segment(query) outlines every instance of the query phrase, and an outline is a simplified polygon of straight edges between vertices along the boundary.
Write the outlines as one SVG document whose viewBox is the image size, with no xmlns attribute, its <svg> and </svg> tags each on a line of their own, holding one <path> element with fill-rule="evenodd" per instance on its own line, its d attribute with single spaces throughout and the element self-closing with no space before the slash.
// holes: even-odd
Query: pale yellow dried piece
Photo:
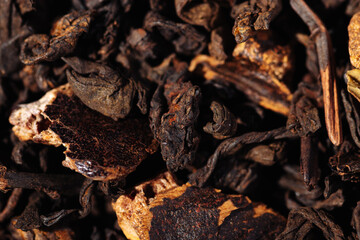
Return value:
<svg viewBox="0 0 360 240">
<path fill-rule="evenodd" d="M 346 75 L 347 79 L 347 88 L 348 92 L 352 94 L 359 102 L 360 100 L 360 70 L 358 69 L 352 69 L 354 70 L 347 71 Z"/>
<path fill-rule="evenodd" d="M 360 68 L 360 12 L 358 12 L 352 17 L 348 26 L 349 41 L 349 45 L 348 47 L 349 51 L 350 61 L 353 66 L 357 68 Z"/>
</svg>

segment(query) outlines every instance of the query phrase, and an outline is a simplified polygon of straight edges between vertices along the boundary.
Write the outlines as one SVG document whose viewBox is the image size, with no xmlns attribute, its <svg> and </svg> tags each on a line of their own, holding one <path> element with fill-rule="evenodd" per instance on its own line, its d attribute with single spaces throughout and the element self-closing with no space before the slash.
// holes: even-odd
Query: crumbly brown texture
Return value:
<svg viewBox="0 0 360 240">
<path fill-rule="evenodd" d="M 143 118 L 129 118 L 125 120 L 114 121 L 114 120 L 88 108 L 74 95 L 68 84 L 50 91 L 41 99 L 33 103 L 21 105 L 18 109 L 13 112 L 10 117 L 10 122 L 14 125 L 13 130 L 16 135 L 23 141 L 31 140 L 35 142 L 57 146 L 62 145 L 66 147 L 64 165 L 86 176 L 95 180 L 109 180 L 124 177 L 134 170 L 148 155 L 156 150 L 156 144 L 148 127 L 147 120 Z"/>
<path fill-rule="evenodd" d="M 285 219 L 263 204 L 253 203 L 246 197 L 241 195 L 227 195 L 222 193 L 218 190 L 210 188 L 199 188 L 188 185 L 177 186 L 169 173 L 165 173 L 157 178 L 136 187 L 129 194 L 121 196 L 113 203 L 113 207 L 117 215 L 119 224 L 128 239 L 203 239 L 272 239 L 283 230 L 285 223 Z"/>
</svg>

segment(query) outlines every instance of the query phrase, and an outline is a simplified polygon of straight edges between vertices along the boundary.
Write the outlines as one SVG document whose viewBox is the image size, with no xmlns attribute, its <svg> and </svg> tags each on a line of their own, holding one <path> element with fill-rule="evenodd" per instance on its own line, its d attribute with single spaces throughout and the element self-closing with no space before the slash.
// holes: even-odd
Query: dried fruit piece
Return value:
<svg viewBox="0 0 360 240">
<path fill-rule="evenodd" d="M 47 240 L 59 240 L 57 239 L 69 240 L 76 239 L 76 234 L 69 228 L 62 228 L 50 230 L 41 230 L 37 229 L 27 230 L 25 231 L 12 227 L 10 228 L 14 237 L 19 240 L 32 240 L 36 239 Z"/>
<path fill-rule="evenodd" d="M 81 11 L 79 12 L 73 12 L 64 16 L 55 23 L 51 32 L 50 36 L 43 34 L 36 34 L 32 35 L 25 40 L 21 48 L 20 59 L 24 64 L 33 64 L 42 61 L 53 61 L 72 52 L 75 48 L 78 40 L 81 35 L 88 32 L 91 18 L 91 11 Z"/>
<path fill-rule="evenodd" d="M 120 196 L 114 204 L 113 202 L 113 207 L 117 215 L 119 224 L 128 239 L 239 239 L 273 239 L 283 228 L 285 223 L 284 218 L 261 203 L 252 203 L 247 197 L 240 195 L 226 195 L 215 189 L 193 187 L 189 185 L 176 186 L 169 173 L 166 173 L 153 180 L 144 183 L 134 188 L 134 190 L 127 195 Z"/>
<path fill-rule="evenodd" d="M 348 47 L 349 49 L 350 61 L 353 66 L 357 68 L 360 68 L 360 51 L 358 45 L 359 47 L 360 41 L 360 12 L 357 12 L 351 19 L 349 25 L 348 24 L 349 43 Z"/>
<path fill-rule="evenodd" d="M 18 109 L 13 112 L 10 117 L 10 122 L 14 125 L 13 130 L 16 135 L 23 141 L 31 140 L 35 142 L 57 146 L 64 145 L 66 149 L 65 153 L 66 157 L 62 164 L 86 176 L 95 180 L 109 180 L 124 177 L 134 170 L 148 154 L 154 152 L 156 147 L 153 143 L 153 138 L 146 119 L 140 118 L 129 118 L 125 120 L 115 121 L 96 112 L 88 108 L 76 97 L 68 84 L 67 84 L 50 91 L 41 99 L 33 103 L 21 105 Z"/>
<path fill-rule="evenodd" d="M 76 57 L 62 59 L 71 66 L 75 70 L 66 72 L 68 80 L 74 92 L 85 105 L 101 113 L 106 116 L 113 118 L 115 121 L 121 118 L 125 118 L 130 113 L 136 93 L 138 97 L 138 107 L 144 115 L 147 111 L 146 90 L 141 83 L 116 71 L 105 65 L 80 59 Z"/>
</svg>

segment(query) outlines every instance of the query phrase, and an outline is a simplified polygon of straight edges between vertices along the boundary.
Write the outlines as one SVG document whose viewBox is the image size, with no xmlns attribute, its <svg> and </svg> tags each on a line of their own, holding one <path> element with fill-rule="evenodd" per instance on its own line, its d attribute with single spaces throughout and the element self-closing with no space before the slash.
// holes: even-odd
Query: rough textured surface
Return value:
<svg viewBox="0 0 360 240">
<path fill-rule="evenodd" d="M 121 196 L 113 205 L 119 220 L 119 224 L 129 239 L 247 239 L 272 239 L 283 230 L 285 223 L 285 219 L 262 204 L 252 203 L 247 197 L 240 195 L 226 195 L 215 189 L 193 187 L 188 184 L 176 187 L 167 174 L 137 187 L 128 195 Z M 160 183 L 161 188 L 157 187 Z"/>
<path fill-rule="evenodd" d="M 360 50 L 359 46 L 360 42 L 360 12 L 358 12 L 352 17 L 350 22 L 348 26 L 349 42 L 348 47 L 349 45 L 349 49 L 350 61 L 353 66 L 357 68 L 360 68 Z"/>
<path fill-rule="evenodd" d="M 146 126 L 147 120 L 134 118 L 129 118 L 125 120 L 115 121 L 86 107 L 73 93 L 69 85 L 65 85 L 51 91 L 38 101 L 33 103 L 22 105 L 10 115 L 10 121 L 14 126 L 13 131 L 22 141 L 29 140 L 36 142 L 58 146 L 62 144 L 67 148 L 65 152 L 66 158 L 63 165 L 72 169 L 86 176 L 95 180 L 108 180 L 123 177 L 135 170 L 142 160 L 146 158 L 149 152 L 153 152 L 156 148 L 152 144 L 153 138 L 150 129 Z"/>
</svg>

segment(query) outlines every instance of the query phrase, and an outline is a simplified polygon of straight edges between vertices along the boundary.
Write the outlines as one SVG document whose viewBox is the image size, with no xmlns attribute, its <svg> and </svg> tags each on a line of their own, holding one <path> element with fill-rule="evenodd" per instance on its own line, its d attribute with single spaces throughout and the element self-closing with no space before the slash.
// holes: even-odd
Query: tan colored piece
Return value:
<svg viewBox="0 0 360 240">
<path fill-rule="evenodd" d="M 167 172 L 154 179 L 137 186 L 126 195 L 122 195 L 113 203 L 113 207 L 117 215 L 119 225 L 127 238 L 133 240 L 164 239 L 242 239 L 256 239 L 262 237 L 262 239 L 272 239 L 283 230 L 285 223 L 285 219 L 281 216 L 261 203 L 252 203 L 247 197 L 240 195 L 228 195 L 221 193 L 218 189 L 193 187 L 188 183 L 178 187 L 171 175 Z"/>
<path fill-rule="evenodd" d="M 348 50 L 349 48 L 350 61 L 353 66 L 357 68 L 360 68 L 360 12 L 358 12 L 352 17 L 348 26 L 349 41 Z"/>
</svg>

